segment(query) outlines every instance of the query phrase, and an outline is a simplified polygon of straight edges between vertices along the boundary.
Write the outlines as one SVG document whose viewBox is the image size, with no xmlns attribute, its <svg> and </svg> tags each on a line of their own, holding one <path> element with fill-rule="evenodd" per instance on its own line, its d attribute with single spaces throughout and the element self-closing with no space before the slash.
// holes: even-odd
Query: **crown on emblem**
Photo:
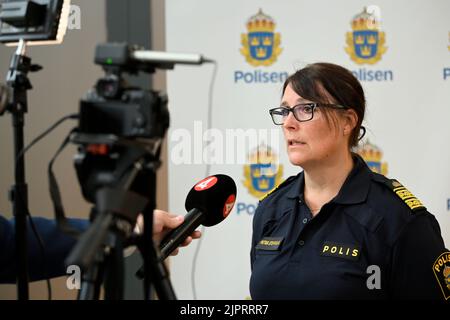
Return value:
<svg viewBox="0 0 450 320">
<path fill-rule="evenodd" d="M 376 42 L 376 37 L 372 35 L 370 36 L 369 36 L 367 40 L 368 44 L 372 44 L 370 45 L 376 44 L 377 40 Z"/>
<path fill-rule="evenodd" d="M 258 13 L 249 18 L 249 19 L 247 23 L 247 28 L 249 32 L 273 32 L 275 28 L 275 24 L 273 19 L 269 16 L 263 13 L 261 8 L 258 12 Z"/>
<path fill-rule="evenodd" d="M 364 56 L 371 56 L 372 51 L 371 47 L 367 46 L 362 46 L 361 49 L 361 55 Z"/>
<path fill-rule="evenodd" d="M 267 190 L 269 187 L 269 179 L 265 178 L 262 178 L 258 180 L 258 186 L 259 190 Z"/>
<path fill-rule="evenodd" d="M 351 23 L 353 31 L 372 30 L 378 30 L 380 27 L 380 23 L 376 16 L 374 14 L 370 14 L 367 10 L 367 7 L 365 7 L 362 13 L 359 14 L 354 17 Z"/>
<path fill-rule="evenodd" d="M 358 148 L 356 151 L 365 161 L 372 162 L 381 162 L 381 161 L 383 154 L 381 150 L 376 146 L 368 141 L 363 145 L 363 146 Z"/>
<path fill-rule="evenodd" d="M 264 48 L 257 48 L 256 51 L 256 56 L 260 58 L 262 58 L 266 56 L 267 52 L 268 51 Z"/>
<path fill-rule="evenodd" d="M 446 266 L 445 267 L 443 271 L 444 279 L 448 289 L 450 289 L 450 267 Z"/>
<path fill-rule="evenodd" d="M 364 44 L 364 36 L 356 36 L 355 41 L 355 43 L 361 45 L 359 44 Z"/>
<path fill-rule="evenodd" d="M 446 266 L 445 267 L 443 271 L 443 274 L 445 278 L 450 277 L 450 267 Z"/>
</svg>

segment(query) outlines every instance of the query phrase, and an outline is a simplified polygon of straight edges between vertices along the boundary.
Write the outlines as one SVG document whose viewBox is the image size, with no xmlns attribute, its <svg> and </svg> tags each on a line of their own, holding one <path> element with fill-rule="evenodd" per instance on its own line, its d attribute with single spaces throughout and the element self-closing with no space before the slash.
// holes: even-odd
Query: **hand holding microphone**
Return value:
<svg viewBox="0 0 450 320">
<path fill-rule="evenodd" d="M 167 233 L 176 228 L 184 222 L 184 216 L 172 214 L 168 212 L 161 210 L 155 209 L 153 212 L 153 239 L 156 245 L 159 245 L 161 241 Z M 183 247 L 189 245 L 193 239 L 198 239 L 202 236 L 200 231 L 195 231 L 189 235 L 180 246 Z M 173 256 L 178 254 L 179 248 L 177 248 L 169 255 Z"/>
<path fill-rule="evenodd" d="M 225 219 L 231 211 L 234 205 L 236 198 L 236 185 L 232 178 L 226 175 L 218 174 L 206 178 L 197 183 L 190 191 L 186 199 L 185 207 L 188 212 L 182 224 L 178 227 L 167 234 L 160 244 L 161 257 L 164 259 L 180 245 L 199 225 L 210 226 L 216 225 Z"/>
<path fill-rule="evenodd" d="M 183 223 L 164 236 L 159 245 L 161 255 L 161 259 L 165 259 L 181 245 L 183 244 L 188 237 L 195 238 L 201 234 L 193 231 L 199 226 L 202 225 L 209 227 L 217 224 L 224 220 L 230 213 L 235 203 L 237 190 L 236 185 L 232 178 L 226 175 L 220 174 L 216 174 L 208 177 L 195 184 L 188 194 L 185 203 L 185 207 L 188 212 L 185 216 Z M 142 267 L 137 273 L 137 276 L 141 277 L 143 273 Z M 161 217 L 162 211 L 155 210 L 155 213 Z M 156 227 L 158 216 L 155 216 L 154 228 Z M 160 225 L 161 231 L 164 226 L 169 227 L 171 225 Z M 155 233 L 156 229 L 154 229 L 154 237 Z"/>
</svg>

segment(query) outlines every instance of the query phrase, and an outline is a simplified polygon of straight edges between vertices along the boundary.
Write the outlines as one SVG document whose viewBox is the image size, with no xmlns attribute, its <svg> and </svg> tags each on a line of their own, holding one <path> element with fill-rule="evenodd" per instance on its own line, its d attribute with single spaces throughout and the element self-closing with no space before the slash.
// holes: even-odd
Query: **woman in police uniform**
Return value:
<svg viewBox="0 0 450 320">
<path fill-rule="evenodd" d="M 289 77 L 284 84 L 281 106 L 270 110 L 270 114 L 275 124 L 282 126 L 290 162 L 304 169 L 298 175 L 289 178 L 261 201 L 254 215 L 251 257 L 252 273 L 250 283 L 252 299 L 385 299 L 396 298 L 443 299 L 450 296 L 449 286 L 445 284 L 444 265 L 434 269 L 435 262 L 450 255 L 445 248 L 438 223 L 433 215 L 404 187 L 397 181 L 372 172 L 359 156 L 351 152 L 351 148 L 357 145 L 362 126 L 365 109 L 365 99 L 362 87 L 350 71 L 337 65 L 326 63 L 317 63 L 305 67 Z"/>
</svg>

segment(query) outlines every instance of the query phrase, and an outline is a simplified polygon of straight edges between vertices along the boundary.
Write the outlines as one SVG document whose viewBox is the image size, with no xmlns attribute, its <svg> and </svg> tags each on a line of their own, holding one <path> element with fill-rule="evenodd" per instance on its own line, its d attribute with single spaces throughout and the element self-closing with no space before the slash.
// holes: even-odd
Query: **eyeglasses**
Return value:
<svg viewBox="0 0 450 320">
<path fill-rule="evenodd" d="M 269 114 L 270 114 L 275 125 L 283 125 L 285 120 L 288 116 L 290 112 L 292 112 L 296 120 L 300 122 L 304 122 L 313 119 L 315 110 L 318 106 L 323 107 L 345 110 L 350 108 L 340 105 L 336 104 L 332 104 L 318 103 L 312 102 L 310 103 L 303 103 L 296 105 L 292 107 L 280 107 L 274 108 L 269 110 Z"/>
</svg>

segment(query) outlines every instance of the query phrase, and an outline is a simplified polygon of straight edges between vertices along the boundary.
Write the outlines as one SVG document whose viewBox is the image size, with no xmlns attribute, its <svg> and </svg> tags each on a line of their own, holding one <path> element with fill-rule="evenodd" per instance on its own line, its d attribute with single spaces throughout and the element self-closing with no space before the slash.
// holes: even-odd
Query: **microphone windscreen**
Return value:
<svg viewBox="0 0 450 320">
<path fill-rule="evenodd" d="M 185 206 L 187 211 L 196 208 L 203 212 L 205 216 L 202 224 L 205 226 L 212 226 L 219 223 L 227 217 L 233 208 L 236 198 L 237 189 L 234 180 L 229 176 L 221 174 L 216 174 L 206 178 L 197 183 L 190 191 L 186 199 Z"/>
</svg>

